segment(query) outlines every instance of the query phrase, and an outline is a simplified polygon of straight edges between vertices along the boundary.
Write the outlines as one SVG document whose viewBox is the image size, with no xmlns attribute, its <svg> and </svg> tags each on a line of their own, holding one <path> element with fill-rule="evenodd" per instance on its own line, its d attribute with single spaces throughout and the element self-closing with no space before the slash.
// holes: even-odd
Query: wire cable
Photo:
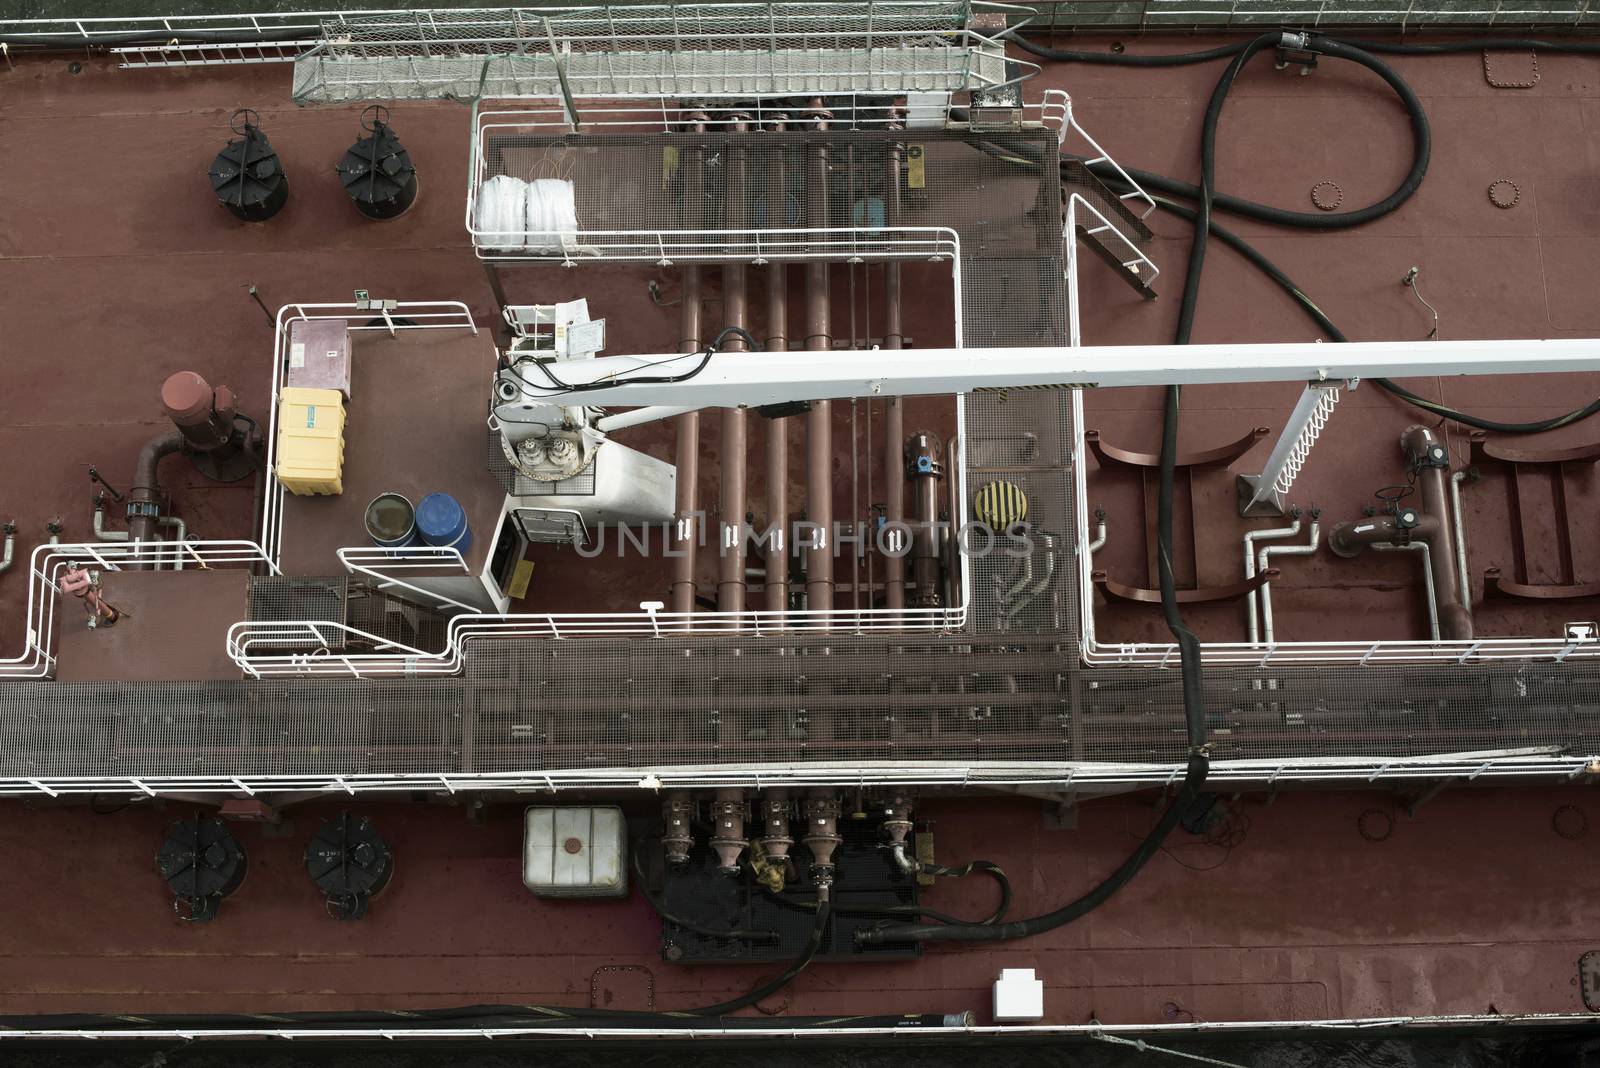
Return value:
<svg viewBox="0 0 1600 1068">
<path fill-rule="evenodd" d="M 629 371 L 619 371 L 616 375 L 585 383 L 567 383 L 558 378 L 551 368 L 551 361 L 534 358 L 518 359 L 513 366 L 527 362 L 538 368 L 558 392 L 546 395 L 539 398 L 552 400 L 561 396 L 611 388 L 618 385 L 679 383 L 692 379 L 704 370 L 727 337 L 734 336 L 743 341 L 750 351 L 761 351 L 762 347 L 747 330 L 733 325 L 723 328 L 703 350 L 679 354 L 644 366 L 657 367 L 698 355 L 702 358 L 691 370 L 681 374 L 668 376 L 628 375 Z"/>
</svg>

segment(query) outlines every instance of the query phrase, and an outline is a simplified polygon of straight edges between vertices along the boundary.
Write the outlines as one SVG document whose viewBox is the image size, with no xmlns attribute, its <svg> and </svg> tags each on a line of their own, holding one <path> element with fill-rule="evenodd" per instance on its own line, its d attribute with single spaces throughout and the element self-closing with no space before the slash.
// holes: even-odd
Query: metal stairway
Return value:
<svg viewBox="0 0 1600 1068">
<path fill-rule="evenodd" d="M 1062 160 L 1063 197 L 1070 201 L 1075 194 L 1092 209 L 1070 212 L 1077 239 L 1115 271 L 1130 287 L 1147 299 L 1157 296 L 1154 286 L 1156 276 L 1147 253 L 1154 235 L 1141 216 L 1131 208 L 1129 202 L 1140 194 L 1132 192 L 1120 195 L 1113 192 L 1090 170 L 1089 162 L 1072 158 Z"/>
</svg>

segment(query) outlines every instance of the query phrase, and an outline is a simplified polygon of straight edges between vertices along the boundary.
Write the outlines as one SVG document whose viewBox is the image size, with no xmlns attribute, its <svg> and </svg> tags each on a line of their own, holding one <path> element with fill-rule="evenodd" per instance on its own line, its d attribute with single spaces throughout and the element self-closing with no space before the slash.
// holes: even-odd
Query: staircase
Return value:
<svg viewBox="0 0 1600 1068">
<path fill-rule="evenodd" d="M 1062 163 L 1062 194 L 1065 201 L 1068 221 L 1082 245 L 1104 261 L 1133 289 L 1148 300 L 1157 296 L 1154 284 L 1159 271 L 1146 253 L 1154 234 L 1130 205 L 1130 201 L 1141 204 L 1137 193 L 1116 194 L 1097 177 L 1084 160 L 1068 159 Z M 1069 237 L 1064 227 L 1063 238 Z"/>
</svg>

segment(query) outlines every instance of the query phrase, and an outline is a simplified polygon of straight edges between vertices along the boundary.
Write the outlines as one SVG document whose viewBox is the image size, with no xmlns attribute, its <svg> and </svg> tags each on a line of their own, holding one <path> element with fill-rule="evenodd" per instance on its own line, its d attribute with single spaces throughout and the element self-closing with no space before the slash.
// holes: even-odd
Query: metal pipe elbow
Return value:
<svg viewBox="0 0 1600 1068">
<path fill-rule="evenodd" d="M 1398 543 L 1410 540 L 1433 540 L 1441 530 L 1439 518 L 1428 514 L 1417 514 L 1415 523 L 1404 527 L 1396 516 L 1382 516 L 1337 524 L 1328 536 L 1329 549 L 1342 558 L 1353 558 L 1375 543 Z"/>
<path fill-rule="evenodd" d="M 174 428 L 145 442 L 137 455 L 132 488 L 155 491 L 159 484 L 156 473 L 161 460 L 168 455 L 180 451 L 185 447 L 186 439 L 180 430 Z"/>
</svg>

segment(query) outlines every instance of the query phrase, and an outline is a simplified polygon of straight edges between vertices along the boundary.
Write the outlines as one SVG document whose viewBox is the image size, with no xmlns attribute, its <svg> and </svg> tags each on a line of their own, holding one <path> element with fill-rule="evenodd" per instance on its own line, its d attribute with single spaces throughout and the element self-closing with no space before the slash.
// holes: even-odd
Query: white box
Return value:
<svg viewBox="0 0 1600 1068">
<path fill-rule="evenodd" d="M 1021 1022 L 1035 1022 L 1043 1019 L 1043 982 L 1035 978 L 1034 969 L 1003 969 L 993 988 L 993 1018 L 996 1023 Z"/>
<path fill-rule="evenodd" d="M 628 894 L 626 825 L 620 808 L 614 806 L 532 807 L 525 810 L 523 861 L 524 884 L 538 897 L 624 897 Z"/>
</svg>

